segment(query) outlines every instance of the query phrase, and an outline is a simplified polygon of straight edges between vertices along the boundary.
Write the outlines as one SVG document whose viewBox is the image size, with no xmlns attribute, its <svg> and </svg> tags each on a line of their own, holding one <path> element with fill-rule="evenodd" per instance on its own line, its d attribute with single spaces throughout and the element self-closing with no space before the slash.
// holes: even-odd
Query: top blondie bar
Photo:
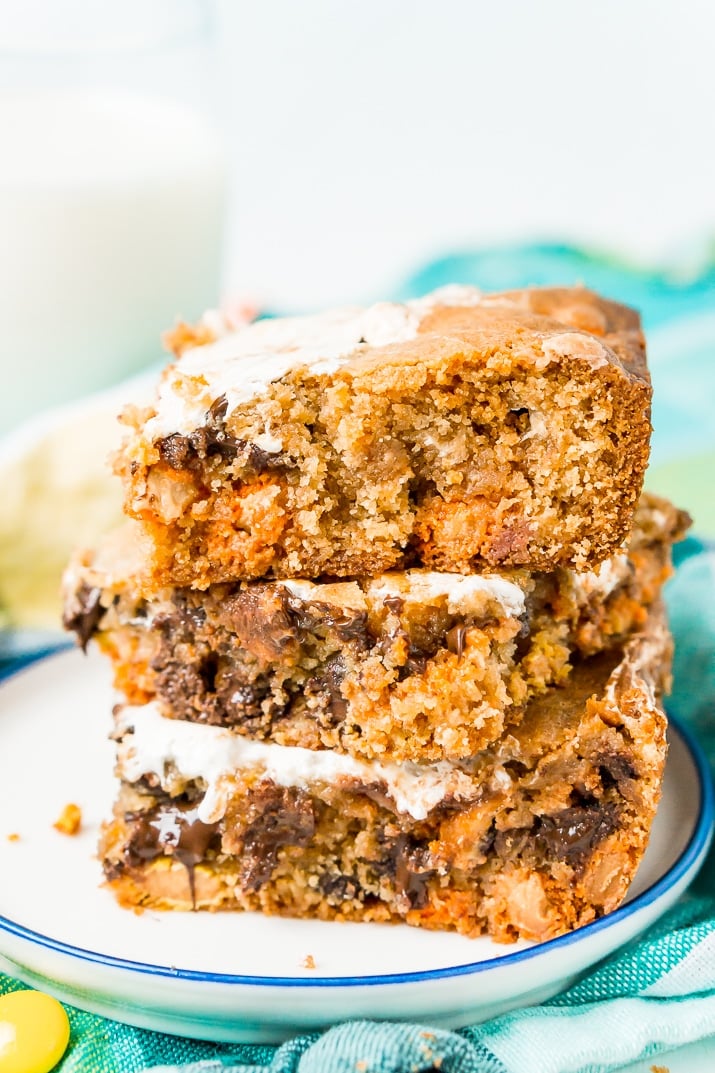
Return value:
<svg viewBox="0 0 715 1073">
<path fill-rule="evenodd" d="M 165 369 L 152 407 L 123 414 L 130 431 L 115 462 L 125 485 L 127 512 L 141 521 L 148 548 L 147 588 L 170 584 L 203 588 L 215 582 L 262 577 L 347 577 L 415 566 L 461 573 L 504 565 L 548 569 L 557 565 L 592 566 L 615 552 L 629 531 L 649 453 L 651 391 L 638 313 L 581 288 L 535 289 L 484 295 L 472 287 L 451 286 L 405 304 L 381 303 L 366 309 L 348 308 L 314 316 L 262 320 L 236 330 L 214 313 L 192 328 L 183 324 L 166 338 L 176 360 Z"/>
</svg>

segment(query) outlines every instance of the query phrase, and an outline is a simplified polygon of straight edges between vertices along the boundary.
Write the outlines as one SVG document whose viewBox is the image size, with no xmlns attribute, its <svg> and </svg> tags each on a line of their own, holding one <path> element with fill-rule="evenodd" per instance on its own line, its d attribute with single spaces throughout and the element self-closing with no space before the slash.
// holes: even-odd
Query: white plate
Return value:
<svg viewBox="0 0 715 1073">
<path fill-rule="evenodd" d="M 643 930 L 673 904 L 695 874 L 707 850 L 713 815 L 712 797 L 704 760 L 682 732 L 673 728 L 663 798 L 649 847 L 625 907 L 574 933 L 543 944 L 498 945 L 486 938 L 472 939 L 401 926 L 296 921 L 249 914 L 135 913 L 119 908 L 110 892 L 100 887 L 101 871 L 94 853 L 100 822 L 109 815 L 115 788 L 110 774 L 114 758 L 107 734 L 112 697 L 106 660 L 70 651 L 45 659 L 0 686 L 0 968 L 77 1006 L 146 1028 L 219 1041 L 278 1041 L 294 1032 L 356 1017 L 418 1020 L 453 1028 L 550 997 L 588 967 Z M 70 800 L 82 806 L 83 830 L 76 838 L 58 833 L 52 823 Z M 307 954 L 313 956 L 315 970 L 302 967 Z"/>
</svg>

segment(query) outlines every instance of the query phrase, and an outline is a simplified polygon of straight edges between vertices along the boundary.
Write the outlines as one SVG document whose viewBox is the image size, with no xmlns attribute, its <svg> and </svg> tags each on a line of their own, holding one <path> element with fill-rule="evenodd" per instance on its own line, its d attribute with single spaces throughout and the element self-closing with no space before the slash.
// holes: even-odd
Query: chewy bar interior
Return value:
<svg viewBox="0 0 715 1073">
<path fill-rule="evenodd" d="M 146 586 L 154 590 L 168 585 L 204 588 L 213 583 L 264 577 L 306 578 L 367 576 L 417 566 L 444 572 L 470 573 L 483 567 L 520 566 L 546 570 L 561 564 L 590 567 L 616 553 L 630 528 L 649 453 L 651 391 L 639 318 L 634 311 L 581 289 L 534 289 L 487 296 L 470 287 L 450 287 L 409 303 L 340 310 L 317 316 L 264 320 L 234 331 L 216 315 L 192 329 L 182 327 L 170 338 L 177 359 L 164 372 L 152 408 L 125 412 L 130 431 L 115 465 L 125 485 L 127 513 L 140 520 L 149 543 Z"/>
<path fill-rule="evenodd" d="M 253 739 L 312 749 L 333 749 L 362 757 L 416 762 L 463 759 L 487 747 L 519 719 L 529 698 L 566 679 L 574 662 L 619 643 L 642 624 L 670 571 L 671 543 L 683 533 L 685 517 L 664 500 L 644 494 L 636 513 L 633 531 L 621 552 L 588 571 L 560 568 L 547 574 L 515 569 L 498 574 L 452 575 L 416 569 L 347 582 L 264 581 L 214 585 L 204 592 L 176 588 L 149 599 L 138 596 L 131 577 L 121 575 L 122 533 L 96 555 L 81 556 L 67 576 L 66 623 L 85 645 L 93 635 L 113 662 L 116 684 L 131 705 L 155 700 L 166 716 L 225 727 Z"/>
<path fill-rule="evenodd" d="M 326 919 L 397 921 L 472 935 L 486 932 L 498 940 L 544 940 L 590 921 L 620 904 L 642 856 L 659 796 L 665 755 L 665 719 L 658 699 L 668 674 L 671 640 L 656 606 L 641 631 L 627 643 L 579 664 L 563 688 L 552 689 L 531 702 L 520 725 L 465 762 L 427 764 L 366 762 L 339 754 L 249 741 L 223 728 L 164 719 L 152 704 L 125 709 L 117 715 L 118 773 L 123 780 L 113 819 L 104 830 L 100 851 L 108 882 L 124 905 L 175 909 L 245 909 Z"/>
</svg>

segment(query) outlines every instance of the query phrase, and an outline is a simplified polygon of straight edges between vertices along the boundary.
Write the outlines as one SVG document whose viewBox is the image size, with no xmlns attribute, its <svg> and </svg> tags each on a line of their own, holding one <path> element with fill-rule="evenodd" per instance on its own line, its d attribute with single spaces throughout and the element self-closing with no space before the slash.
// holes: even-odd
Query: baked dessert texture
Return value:
<svg viewBox="0 0 715 1073">
<path fill-rule="evenodd" d="M 258 322 L 234 332 L 214 313 L 193 329 L 182 326 L 168 338 L 176 359 L 164 372 L 154 404 L 148 409 L 129 408 L 123 418 L 131 430 L 115 462 L 125 486 L 125 510 L 142 523 L 150 548 L 146 584 L 150 591 L 169 585 L 205 588 L 214 583 L 261 577 L 371 576 L 416 565 L 443 572 L 469 573 L 482 567 L 521 566 L 546 570 L 558 565 L 593 566 L 616 552 L 630 528 L 649 453 L 651 390 L 638 314 L 581 288 L 533 289 L 486 296 L 471 287 L 449 287 L 415 301 Z"/>
<path fill-rule="evenodd" d="M 531 702 L 520 724 L 504 733 L 497 743 L 464 762 L 398 765 L 359 760 L 327 750 L 315 751 L 250 741 L 226 729 L 163 718 L 154 704 L 126 708 L 116 716 L 117 772 L 122 781 L 113 819 L 104 828 L 100 850 L 107 881 L 123 905 L 182 910 L 259 910 L 271 914 L 365 921 L 394 921 L 474 935 L 485 932 L 500 941 L 550 939 L 615 909 L 623 899 L 644 852 L 659 796 L 666 751 L 666 721 L 658 698 L 667 685 L 671 643 L 661 609 L 654 607 L 642 631 L 624 645 L 579 663 L 564 687 L 554 687 Z"/>
<path fill-rule="evenodd" d="M 131 705 L 156 700 L 166 716 L 230 728 L 252 739 L 315 749 L 334 749 L 360 757 L 423 762 L 467 758 L 499 738 L 505 726 L 517 723 L 528 699 L 567 677 L 574 661 L 619 643 L 641 626 L 671 569 L 671 544 L 683 535 L 688 519 L 664 500 L 645 494 L 637 509 L 632 533 L 621 551 L 592 570 L 579 572 L 563 567 L 546 574 L 515 568 L 498 573 L 458 575 L 416 569 L 350 581 L 320 583 L 294 580 L 213 585 L 206 592 L 175 588 L 147 600 L 138 595 L 123 558 L 127 546 L 119 534 L 119 555 L 112 545 L 81 556 L 67 574 L 66 623 L 85 646 L 92 635 L 112 660 L 116 685 Z"/>
</svg>

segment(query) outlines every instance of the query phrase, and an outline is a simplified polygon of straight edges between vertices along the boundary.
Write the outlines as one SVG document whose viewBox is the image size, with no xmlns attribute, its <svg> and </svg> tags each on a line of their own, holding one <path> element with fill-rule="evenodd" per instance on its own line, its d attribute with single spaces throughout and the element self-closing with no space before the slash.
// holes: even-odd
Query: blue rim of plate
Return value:
<svg viewBox="0 0 715 1073">
<path fill-rule="evenodd" d="M 682 740 L 696 769 L 700 794 L 700 810 L 690 838 L 682 853 L 670 869 L 637 897 L 610 913 L 574 931 L 528 948 L 483 961 L 421 971 L 376 975 L 328 977 L 289 977 L 238 975 L 187 970 L 134 961 L 83 949 L 43 935 L 0 916 L 0 930 L 60 954 L 106 967 L 151 976 L 221 985 L 295 988 L 321 988 L 418 983 L 475 974 L 518 964 L 546 953 L 573 945 L 635 914 L 651 905 L 688 873 L 695 863 L 703 860 L 713 835 L 715 820 L 715 795 L 707 759 L 695 736 L 680 720 L 669 716 L 669 725 Z M 26 673 L 36 664 L 67 652 L 67 647 L 63 645 L 58 652 L 49 653 L 4 677 L 3 684 Z"/>
</svg>

